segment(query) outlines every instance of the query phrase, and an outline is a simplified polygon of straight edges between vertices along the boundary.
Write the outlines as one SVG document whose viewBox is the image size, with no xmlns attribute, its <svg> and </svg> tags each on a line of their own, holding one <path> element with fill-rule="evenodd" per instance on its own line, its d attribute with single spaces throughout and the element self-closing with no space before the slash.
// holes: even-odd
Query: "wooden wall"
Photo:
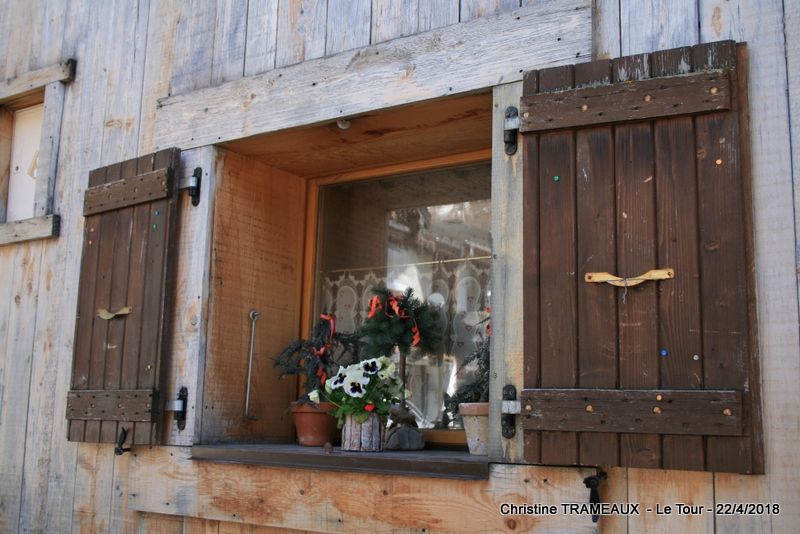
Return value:
<svg viewBox="0 0 800 534">
<path fill-rule="evenodd" d="M 129 511 L 127 496 L 132 455 L 114 456 L 111 446 L 67 443 L 64 399 L 70 375 L 80 244 L 82 234 L 81 199 L 91 169 L 152 151 L 157 99 L 341 51 L 519 7 L 519 0 L 328 0 L 220 1 L 206 0 L 124 0 L 101 2 L 86 0 L 8 0 L 0 6 L 0 76 L 7 78 L 72 57 L 78 59 L 78 75 L 68 88 L 62 128 L 55 211 L 63 216 L 61 238 L 0 247 L 0 532 L 206 531 L 219 532 L 244 528 L 239 524 Z M 637 470 L 613 470 L 605 498 L 643 502 L 782 502 L 784 512 L 778 517 L 688 517 L 665 520 L 648 515 L 602 521 L 607 532 L 793 532 L 800 526 L 800 458 L 793 446 L 799 436 L 796 408 L 800 403 L 800 340 L 798 336 L 797 235 L 800 221 L 794 214 L 800 202 L 800 112 L 800 0 L 595 0 L 595 53 L 601 58 L 729 38 L 749 41 L 750 60 L 757 297 L 764 404 L 767 475 L 759 477 Z M 197 350 L 202 344 L 198 307 L 187 306 L 181 312 L 189 341 L 184 350 Z M 203 273 L 205 267 L 189 254 L 191 244 L 182 244 L 191 268 Z M 168 466 L 173 453 L 167 448 L 153 452 Z M 187 295 L 203 294 L 202 285 L 183 288 Z M 205 243 L 203 227 L 193 238 Z M 208 219 L 192 214 L 200 226 Z M 186 229 L 194 219 L 181 222 Z"/>
</svg>

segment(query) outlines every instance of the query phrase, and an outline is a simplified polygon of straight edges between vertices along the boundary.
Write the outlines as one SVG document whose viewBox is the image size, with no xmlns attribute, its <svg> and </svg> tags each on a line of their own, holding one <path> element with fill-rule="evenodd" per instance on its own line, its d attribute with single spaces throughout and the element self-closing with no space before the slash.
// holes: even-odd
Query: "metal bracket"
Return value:
<svg viewBox="0 0 800 534">
<path fill-rule="evenodd" d="M 521 413 L 521 409 L 519 401 L 517 401 L 517 391 L 515 385 L 504 385 L 502 392 L 502 405 L 501 426 L 503 438 L 510 439 L 515 438 L 516 430 L 516 426 L 515 415 Z"/>
<path fill-rule="evenodd" d="M 178 430 L 184 430 L 186 426 L 186 417 L 188 401 L 188 389 L 185 387 L 181 387 L 176 400 L 166 402 L 164 410 L 166 412 L 175 412 L 174 418 L 176 422 Z"/>
<path fill-rule="evenodd" d="M 192 175 L 187 178 L 180 180 L 179 189 L 188 189 L 188 193 L 192 201 L 192 205 L 196 207 L 199 205 L 200 197 L 200 191 L 202 175 L 203 172 L 201 167 L 196 167 Z"/>
<path fill-rule="evenodd" d="M 515 154 L 517 152 L 518 144 L 517 140 L 520 124 L 519 112 L 517 108 L 513 106 L 510 106 L 505 109 L 504 135 L 505 154 L 510 156 Z"/>
</svg>

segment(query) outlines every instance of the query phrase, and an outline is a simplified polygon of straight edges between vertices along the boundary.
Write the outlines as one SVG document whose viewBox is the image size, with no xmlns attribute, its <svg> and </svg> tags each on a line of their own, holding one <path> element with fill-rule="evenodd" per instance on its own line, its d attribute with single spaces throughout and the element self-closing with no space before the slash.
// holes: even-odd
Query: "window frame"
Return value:
<svg viewBox="0 0 800 534">
<path fill-rule="evenodd" d="M 59 236 L 60 220 L 59 215 L 55 213 L 54 198 L 62 118 L 66 93 L 66 84 L 74 79 L 76 62 L 73 58 L 64 62 L 24 73 L 0 85 L 0 132 L 8 131 L 8 135 L 0 138 L 0 246 L 37 239 L 44 239 Z M 17 221 L 7 222 L 6 218 L 12 137 L 13 112 L 44 103 L 44 115 L 38 150 L 37 172 L 33 217 Z"/>
<path fill-rule="evenodd" d="M 443 170 L 481 164 L 489 165 L 492 174 L 492 149 L 481 149 L 437 158 L 421 159 L 401 164 L 328 176 L 309 178 L 307 182 L 304 247 L 302 282 L 302 300 L 300 314 L 302 322 L 301 337 L 308 338 L 316 320 L 316 302 L 315 297 L 317 268 L 321 254 L 320 224 L 321 190 L 326 186 L 361 183 L 422 172 Z M 465 430 L 457 431 L 446 429 L 424 429 L 423 433 L 427 442 L 440 446 L 467 446 Z M 493 211 L 494 204 L 490 196 Z"/>
</svg>

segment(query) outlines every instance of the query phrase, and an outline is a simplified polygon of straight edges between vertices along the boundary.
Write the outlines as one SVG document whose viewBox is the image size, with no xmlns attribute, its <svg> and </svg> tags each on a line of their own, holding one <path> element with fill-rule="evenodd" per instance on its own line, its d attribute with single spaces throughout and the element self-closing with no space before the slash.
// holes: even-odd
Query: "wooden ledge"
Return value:
<svg viewBox="0 0 800 534">
<path fill-rule="evenodd" d="M 468 480 L 481 480 L 489 478 L 489 464 L 486 456 L 473 456 L 465 451 L 437 450 L 413 451 L 388 451 L 377 453 L 343 452 L 337 447 L 327 454 L 322 447 L 307 447 L 285 444 L 221 444 L 219 445 L 199 445 L 192 447 L 191 459 L 230 463 L 303 468 L 330 471 L 357 472 L 379 474 L 442 478 Z"/>
<path fill-rule="evenodd" d="M 58 215 L 51 214 L 43 216 L 5 223 L 0 223 L 0 246 L 8 244 L 16 243 L 38 239 L 50 238 L 59 235 L 60 219 Z"/>
</svg>

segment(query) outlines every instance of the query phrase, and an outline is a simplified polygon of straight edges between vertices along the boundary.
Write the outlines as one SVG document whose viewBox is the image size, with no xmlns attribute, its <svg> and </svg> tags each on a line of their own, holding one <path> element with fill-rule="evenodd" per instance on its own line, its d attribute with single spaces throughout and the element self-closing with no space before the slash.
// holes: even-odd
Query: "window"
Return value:
<svg viewBox="0 0 800 534">
<path fill-rule="evenodd" d="M 62 113 L 66 94 L 65 84 L 73 79 L 75 71 L 75 60 L 69 60 L 63 63 L 24 73 L 17 77 L 6 81 L 0 88 L 0 245 L 56 236 L 59 231 L 59 217 L 54 212 L 54 195 Z"/>
<path fill-rule="evenodd" d="M 451 419 L 444 409 L 445 394 L 453 394 L 458 386 L 473 379 L 474 369 L 463 367 L 462 363 L 485 334 L 490 303 L 491 247 L 491 180 L 489 163 L 366 181 L 324 186 L 320 189 L 320 204 L 315 306 L 316 313 L 334 312 L 339 331 L 355 331 L 367 316 L 373 287 L 384 284 L 392 290 L 400 292 L 411 286 L 417 296 L 439 307 L 444 340 L 441 355 L 411 355 L 407 360 L 406 385 L 412 392 L 409 402 L 421 429 L 460 430 L 460 421 Z"/>
<path fill-rule="evenodd" d="M 11 154 L 9 168 L 8 195 L 6 214 L 6 222 L 16 221 L 33 217 L 36 187 L 37 163 L 44 110 L 44 105 L 40 104 L 13 112 L 11 140 Z"/>
</svg>

